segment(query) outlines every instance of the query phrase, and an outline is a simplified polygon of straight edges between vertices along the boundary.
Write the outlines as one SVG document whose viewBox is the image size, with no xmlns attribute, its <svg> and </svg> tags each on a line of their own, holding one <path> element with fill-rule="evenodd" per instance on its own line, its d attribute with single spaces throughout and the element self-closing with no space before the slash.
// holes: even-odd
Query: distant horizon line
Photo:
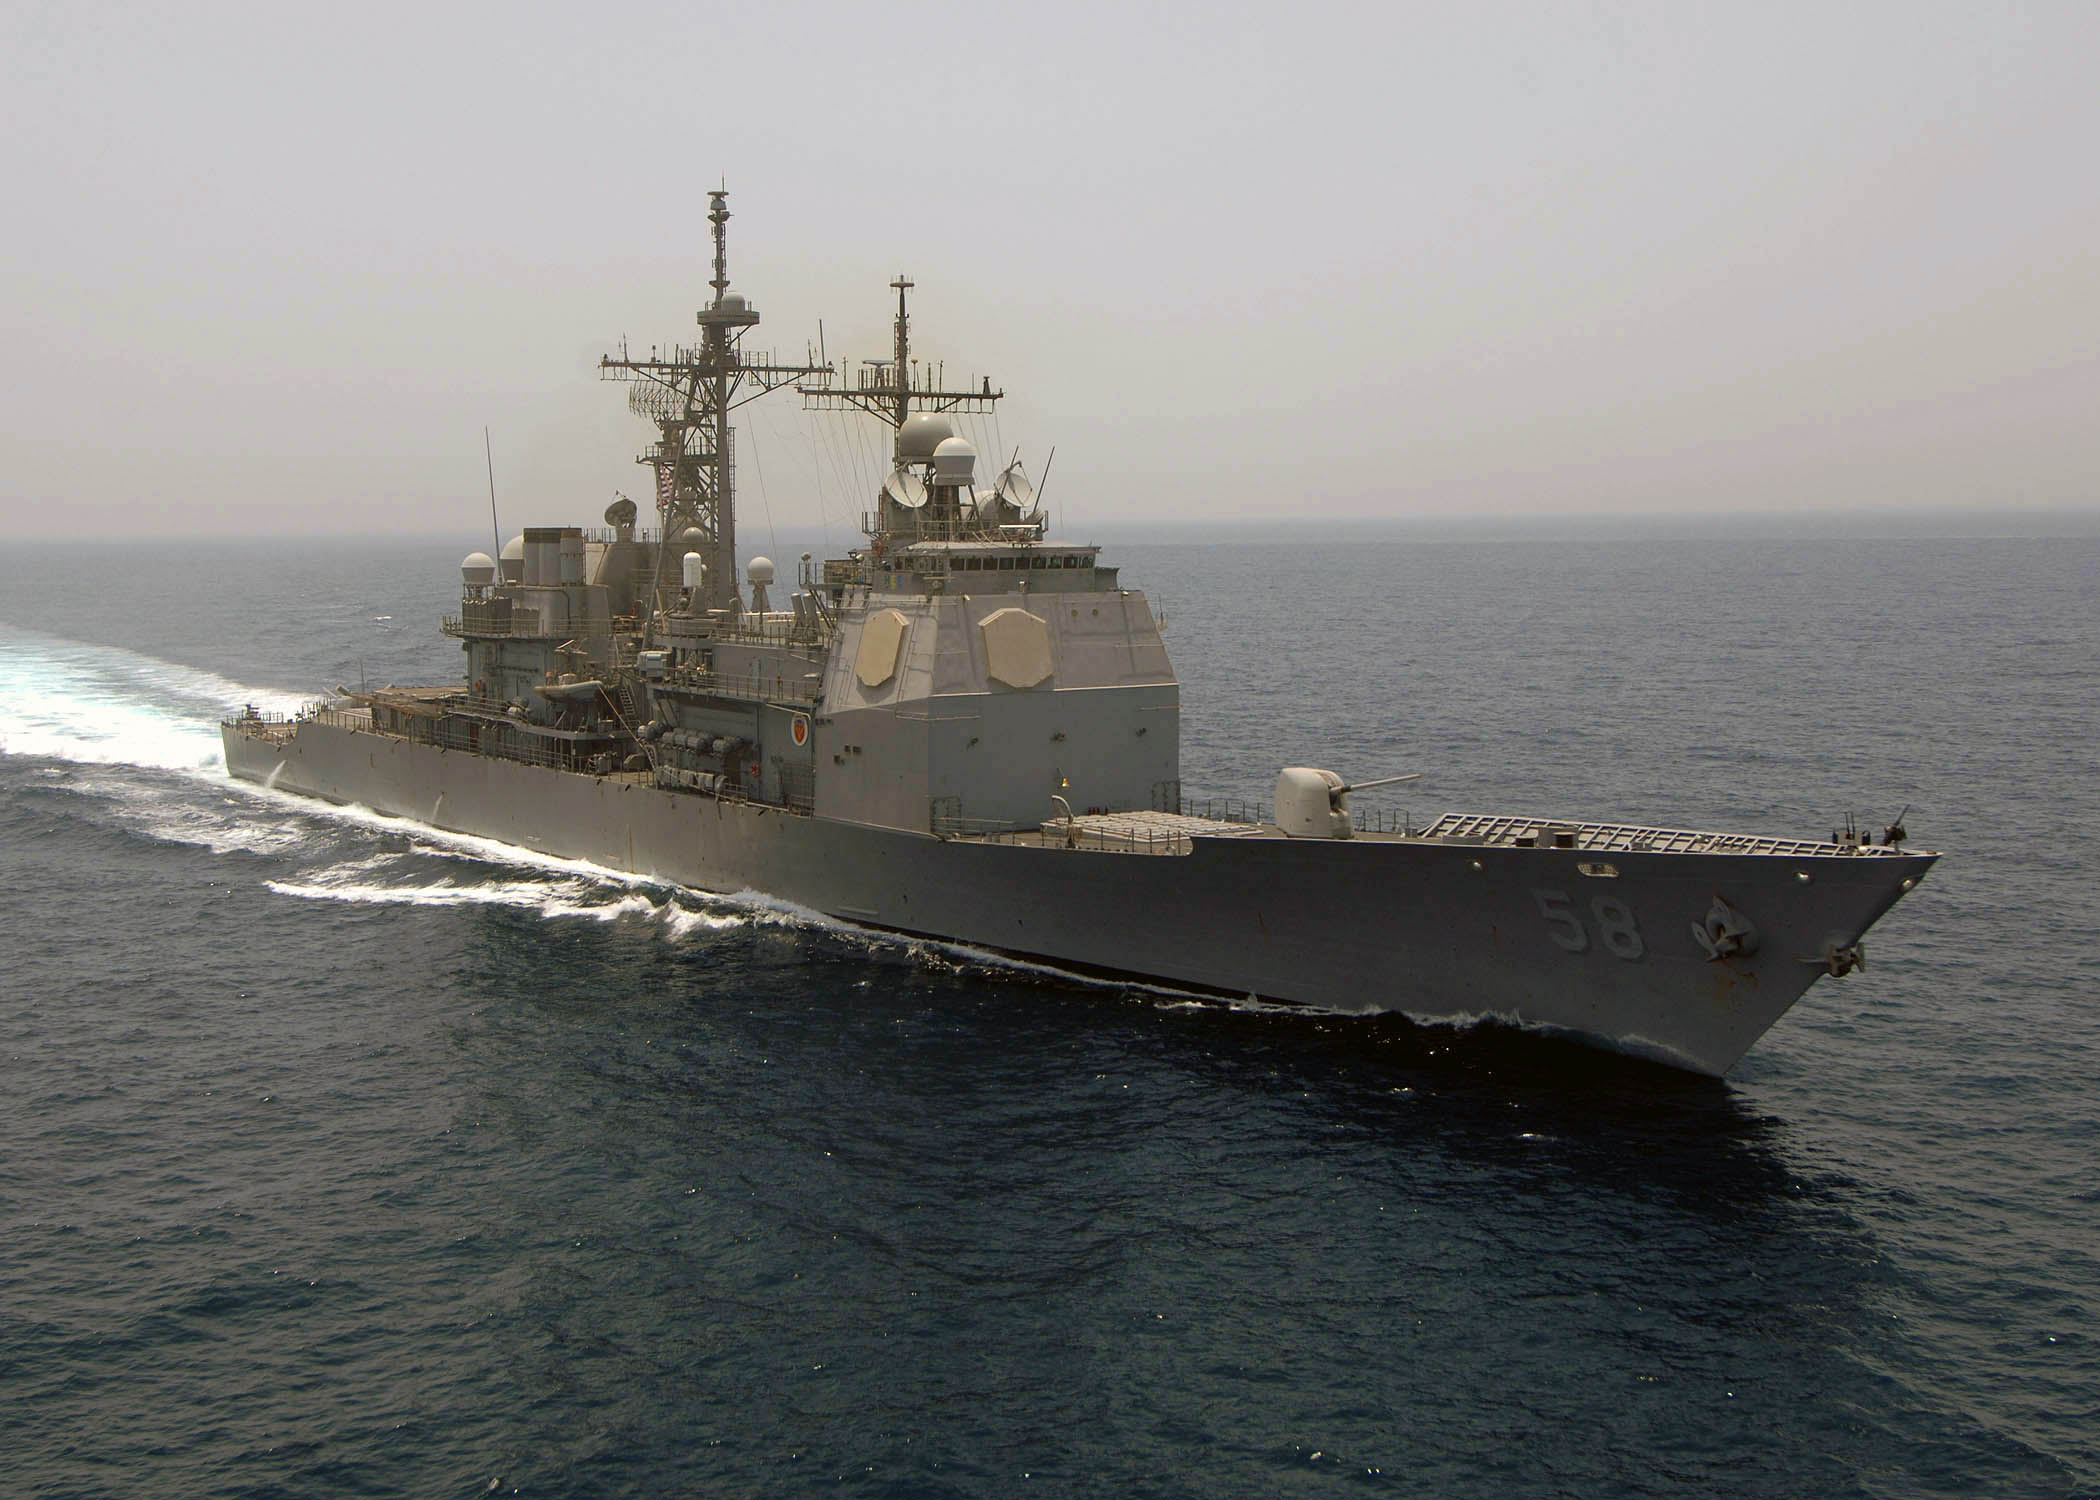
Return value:
<svg viewBox="0 0 2100 1500">
<path fill-rule="evenodd" d="M 2100 534 L 2100 502 L 2070 504 L 1902 505 L 1668 511 L 1651 509 L 1479 513 L 1451 512 L 1392 515 L 1275 514 L 1216 518 L 1179 517 L 1133 518 L 1112 523 L 1084 522 L 1092 539 L 1098 532 L 1135 540 L 1151 535 L 1184 539 L 1197 532 L 1226 541 L 1256 533 L 1274 541 L 1277 533 L 1293 533 L 1287 540 L 1318 541 L 1323 531 L 1506 532 L 1516 528 L 1630 531 L 1648 526 L 1675 535 L 1696 527 L 1740 533 L 1747 528 L 1837 529 L 1856 537 L 1861 526 L 1901 526 L 1905 532 L 1947 538 L 2037 534 L 2023 528 L 2039 524 L 2072 525 L 2072 536 Z M 122 531 L 121 541 L 140 543 L 202 543 L 301 541 L 476 541 L 476 529 L 470 526 L 392 530 Z M 16 544 L 108 542 L 108 533 L 17 534 L 11 538 Z M 820 521 L 769 526 L 766 534 L 804 536 L 834 529 Z"/>
</svg>

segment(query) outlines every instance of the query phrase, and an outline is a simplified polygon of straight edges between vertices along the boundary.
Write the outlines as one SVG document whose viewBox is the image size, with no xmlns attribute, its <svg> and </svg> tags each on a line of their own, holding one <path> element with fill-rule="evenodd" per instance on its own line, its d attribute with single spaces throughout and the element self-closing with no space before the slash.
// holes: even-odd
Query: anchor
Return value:
<svg viewBox="0 0 2100 1500">
<path fill-rule="evenodd" d="M 1692 934 L 1711 962 L 1739 956 L 1746 957 L 1758 950 L 1759 938 L 1755 926 L 1748 917 L 1731 906 L 1717 894 L 1703 920 L 1692 924 Z"/>
</svg>

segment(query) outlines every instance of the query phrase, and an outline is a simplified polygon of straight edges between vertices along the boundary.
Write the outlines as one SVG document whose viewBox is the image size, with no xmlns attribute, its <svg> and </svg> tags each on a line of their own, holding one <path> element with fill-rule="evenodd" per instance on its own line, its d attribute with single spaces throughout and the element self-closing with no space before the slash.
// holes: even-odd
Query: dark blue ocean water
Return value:
<svg viewBox="0 0 2100 1500">
<path fill-rule="evenodd" d="M 470 541 L 14 548 L 0 573 L 0 1490 L 10 1495 L 703 1494 L 2100 1495 L 2099 897 L 2100 540 L 1607 535 L 1557 537 L 1357 535 L 1337 543 L 1159 541 L 1120 549 L 1126 577 L 1163 605 L 1184 690 L 1188 790 L 1259 798 L 1282 763 L 1427 773 L 1404 806 L 1574 814 L 1817 835 L 1850 810 L 1948 851 L 1941 868 L 1870 937 L 1868 971 L 1816 989 L 1725 1082 L 1702 1081 L 1520 1035 L 1233 1009 L 1020 971 L 231 786 L 217 766 L 215 716 L 343 682 L 448 678 L 458 652 L 433 630 Z"/>
</svg>

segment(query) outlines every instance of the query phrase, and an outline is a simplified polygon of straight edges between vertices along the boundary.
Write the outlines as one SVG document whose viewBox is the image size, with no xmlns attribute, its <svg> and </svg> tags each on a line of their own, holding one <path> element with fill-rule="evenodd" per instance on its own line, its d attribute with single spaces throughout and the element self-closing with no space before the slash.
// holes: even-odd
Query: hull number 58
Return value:
<svg viewBox="0 0 2100 1500">
<path fill-rule="evenodd" d="M 1646 951 L 1633 913 L 1624 901 L 1615 896 L 1598 896 L 1589 903 L 1600 946 L 1618 958 L 1630 961 L 1640 959 Z M 1535 901 L 1553 942 L 1570 953 L 1583 953 L 1591 948 L 1591 935 L 1566 891 L 1534 888 Z"/>
</svg>

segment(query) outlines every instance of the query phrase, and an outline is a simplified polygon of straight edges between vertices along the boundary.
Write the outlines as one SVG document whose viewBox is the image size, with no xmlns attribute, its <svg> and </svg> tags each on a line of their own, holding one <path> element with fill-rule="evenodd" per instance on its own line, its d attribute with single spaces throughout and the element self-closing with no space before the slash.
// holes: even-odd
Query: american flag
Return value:
<svg viewBox="0 0 2100 1500">
<path fill-rule="evenodd" d="M 660 506 L 668 506 L 675 497 L 675 469 L 671 464 L 658 464 L 658 494 Z"/>
</svg>

